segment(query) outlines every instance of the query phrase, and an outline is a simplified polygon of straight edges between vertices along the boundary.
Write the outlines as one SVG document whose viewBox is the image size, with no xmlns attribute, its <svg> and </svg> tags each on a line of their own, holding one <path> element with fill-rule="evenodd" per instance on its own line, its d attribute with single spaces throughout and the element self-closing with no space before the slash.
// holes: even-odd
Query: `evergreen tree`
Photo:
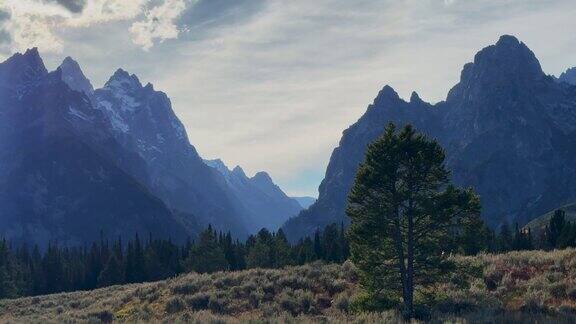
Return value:
<svg viewBox="0 0 576 324">
<path fill-rule="evenodd" d="M 274 239 L 274 247 L 273 245 L 274 253 L 274 263 L 273 268 L 280 268 L 294 263 L 292 259 L 291 250 L 290 245 L 289 247 L 288 241 L 282 229 L 279 229 L 277 233 L 275 234 Z"/>
<path fill-rule="evenodd" d="M 549 245 L 553 248 L 558 248 L 558 240 L 566 223 L 565 218 L 565 211 L 558 209 L 554 213 L 550 220 L 549 227 L 548 235 L 547 236 L 549 241 Z"/>
<path fill-rule="evenodd" d="M 186 263 L 189 270 L 195 271 L 201 273 L 212 272 L 224 270 L 227 270 L 229 266 L 226 260 L 224 253 L 218 243 L 216 231 L 215 233 L 210 225 L 206 230 L 201 233 L 199 239 L 198 244 L 194 246 L 190 252 Z"/>
<path fill-rule="evenodd" d="M 418 133 L 409 124 L 397 134 L 394 125 L 390 124 L 383 135 L 368 147 L 365 161 L 359 168 L 354 185 L 349 195 L 349 205 L 346 211 L 351 220 L 349 235 L 351 250 L 351 258 L 361 272 L 361 284 L 374 300 L 398 300 L 402 297 L 406 317 L 414 318 L 414 292 L 417 287 L 425 287 L 434 283 L 451 269 L 452 264 L 442 253 L 448 249 L 452 228 L 463 219 L 479 212 L 478 198 L 470 191 L 459 190 L 449 184 L 449 174 L 444 165 L 445 153 L 437 143 Z"/>
<path fill-rule="evenodd" d="M 124 282 L 124 272 L 121 265 L 120 261 L 118 260 L 118 256 L 114 253 L 112 253 L 109 258 L 101 273 L 98 277 L 98 286 L 103 287 L 113 285 L 120 284 Z"/>
<path fill-rule="evenodd" d="M 268 268 L 272 267 L 275 263 L 274 256 L 274 241 L 271 233 L 266 229 L 261 229 L 258 233 L 255 239 L 255 243 L 251 247 L 247 249 L 246 264 L 248 268 Z"/>
<path fill-rule="evenodd" d="M 500 232 L 498 239 L 498 249 L 500 252 L 504 252 L 512 250 L 513 246 L 513 236 L 508 223 L 504 222 L 501 227 Z"/>
</svg>

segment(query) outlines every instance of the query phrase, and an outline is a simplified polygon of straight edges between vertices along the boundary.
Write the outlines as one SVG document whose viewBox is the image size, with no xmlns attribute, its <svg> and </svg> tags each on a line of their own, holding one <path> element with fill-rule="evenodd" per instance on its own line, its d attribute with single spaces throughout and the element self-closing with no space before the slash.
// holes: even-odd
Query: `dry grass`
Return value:
<svg viewBox="0 0 576 324">
<path fill-rule="evenodd" d="M 53 323 L 104 323 L 112 321 L 126 322 L 269 323 L 319 322 L 342 323 L 398 323 L 402 320 L 395 311 L 370 314 L 352 314 L 349 307 L 358 293 L 356 269 L 349 263 L 342 265 L 315 264 L 276 270 L 255 269 L 237 272 L 222 272 L 211 274 L 188 274 L 160 282 L 119 286 L 89 291 L 0 301 L 0 322 Z M 420 300 L 431 308 L 433 321 L 459 323 L 536 322 L 576 323 L 576 250 L 546 252 L 536 251 L 454 258 L 461 267 L 456 273 L 427 294 L 420 296 Z"/>
</svg>

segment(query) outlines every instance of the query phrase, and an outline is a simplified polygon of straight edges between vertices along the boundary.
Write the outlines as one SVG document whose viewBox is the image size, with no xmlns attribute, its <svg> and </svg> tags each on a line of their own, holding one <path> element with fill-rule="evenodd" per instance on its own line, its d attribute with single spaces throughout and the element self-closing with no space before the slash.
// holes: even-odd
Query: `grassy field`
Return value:
<svg viewBox="0 0 576 324">
<path fill-rule="evenodd" d="M 117 286 L 85 292 L 78 292 L 0 301 L 0 322 L 68 323 L 150 322 L 255 323 L 329 322 L 334 323 L 392 323 L 403 322 L 395 311 L 380 313 L 358 313 L 353 310 L 354 301 L 360 293 L 357 286 L 358 276 L 353 264 L 333 265 L 316 263 L 303 266 L 274 270 L 255 269 L 237 272 L 223 272 L 211 274 L 188 274 L 160 282 Z M 432 290 L 420 295 L 419 300 L 430 307 L 431 322 L 469 323 L 576 323 L 576 249 L 549 252 L 533 251 L 471 257 L 455 257 L 460 269 Z"/>
</svg>

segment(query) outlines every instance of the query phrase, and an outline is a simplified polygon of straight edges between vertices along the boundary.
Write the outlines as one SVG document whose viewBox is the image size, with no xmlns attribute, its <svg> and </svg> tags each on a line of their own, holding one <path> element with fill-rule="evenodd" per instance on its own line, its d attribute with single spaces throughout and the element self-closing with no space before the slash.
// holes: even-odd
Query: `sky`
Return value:
<svg viewBox="0 0 576 324">
<path fill-rule="evenodd" d="M 546 73 L 557 75 L 576 64 L 576 3 L 571 0 L 211 0 L 0 0 L 0 60 L 37 46 L 49 69 L 55 69 L 66 55 L 75 58 L 96 87 L 102 86 L 118 67 L 137 75 L 143 83 L 151 82 L 171 98 L 174 110 L 186 127 L 191 142 L 204 158 L 220 158 L 230 167 L 240 165 L 249 175 L 261 170 L 267 171 L 287 194 L 316 196 L 332 151 L 337 145 L 343 131 L 360 117 L 383 86 L 389 84 L 405 99 L 415 90 L 423 100 L 434 103 L 445 99 L 447 92 L 458 81 L 462 65 L 471 61 L 478 50 L 495 42 L 502 33 L 515 35 L 535 52 Z"/>
</svg>

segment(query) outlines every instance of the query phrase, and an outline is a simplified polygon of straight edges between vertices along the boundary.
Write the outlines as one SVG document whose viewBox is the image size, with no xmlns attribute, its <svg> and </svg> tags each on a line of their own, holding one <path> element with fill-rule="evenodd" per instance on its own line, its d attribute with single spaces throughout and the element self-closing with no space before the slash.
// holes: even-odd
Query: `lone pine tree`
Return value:
<svg viewBox="0 0 576 324">
<path fill-rule="evenodd" d="M 348 232 L 352 259 L 361 272 L 361 283 L 372 300 L 402 301 L 406 317 L 413 318 L 415 289 L 432 284 L 452 268 L 446 252 L 453 248 L 454 237 L 462 230 L 458 225 L 472 217 L 479 217 L 479 200 L 471 190 L 460 190 L 449 184 L 449 174 L 444 165 L 445 153 L 438 143 L 418 133 L 409 125 L 397 132 L 393 124 L 389 124 L 383 135 L 369 146 L 364 163 L 359 168 L 354 185 L 350 192 L 347 213 L 352 221 Z"/>
</svg>

